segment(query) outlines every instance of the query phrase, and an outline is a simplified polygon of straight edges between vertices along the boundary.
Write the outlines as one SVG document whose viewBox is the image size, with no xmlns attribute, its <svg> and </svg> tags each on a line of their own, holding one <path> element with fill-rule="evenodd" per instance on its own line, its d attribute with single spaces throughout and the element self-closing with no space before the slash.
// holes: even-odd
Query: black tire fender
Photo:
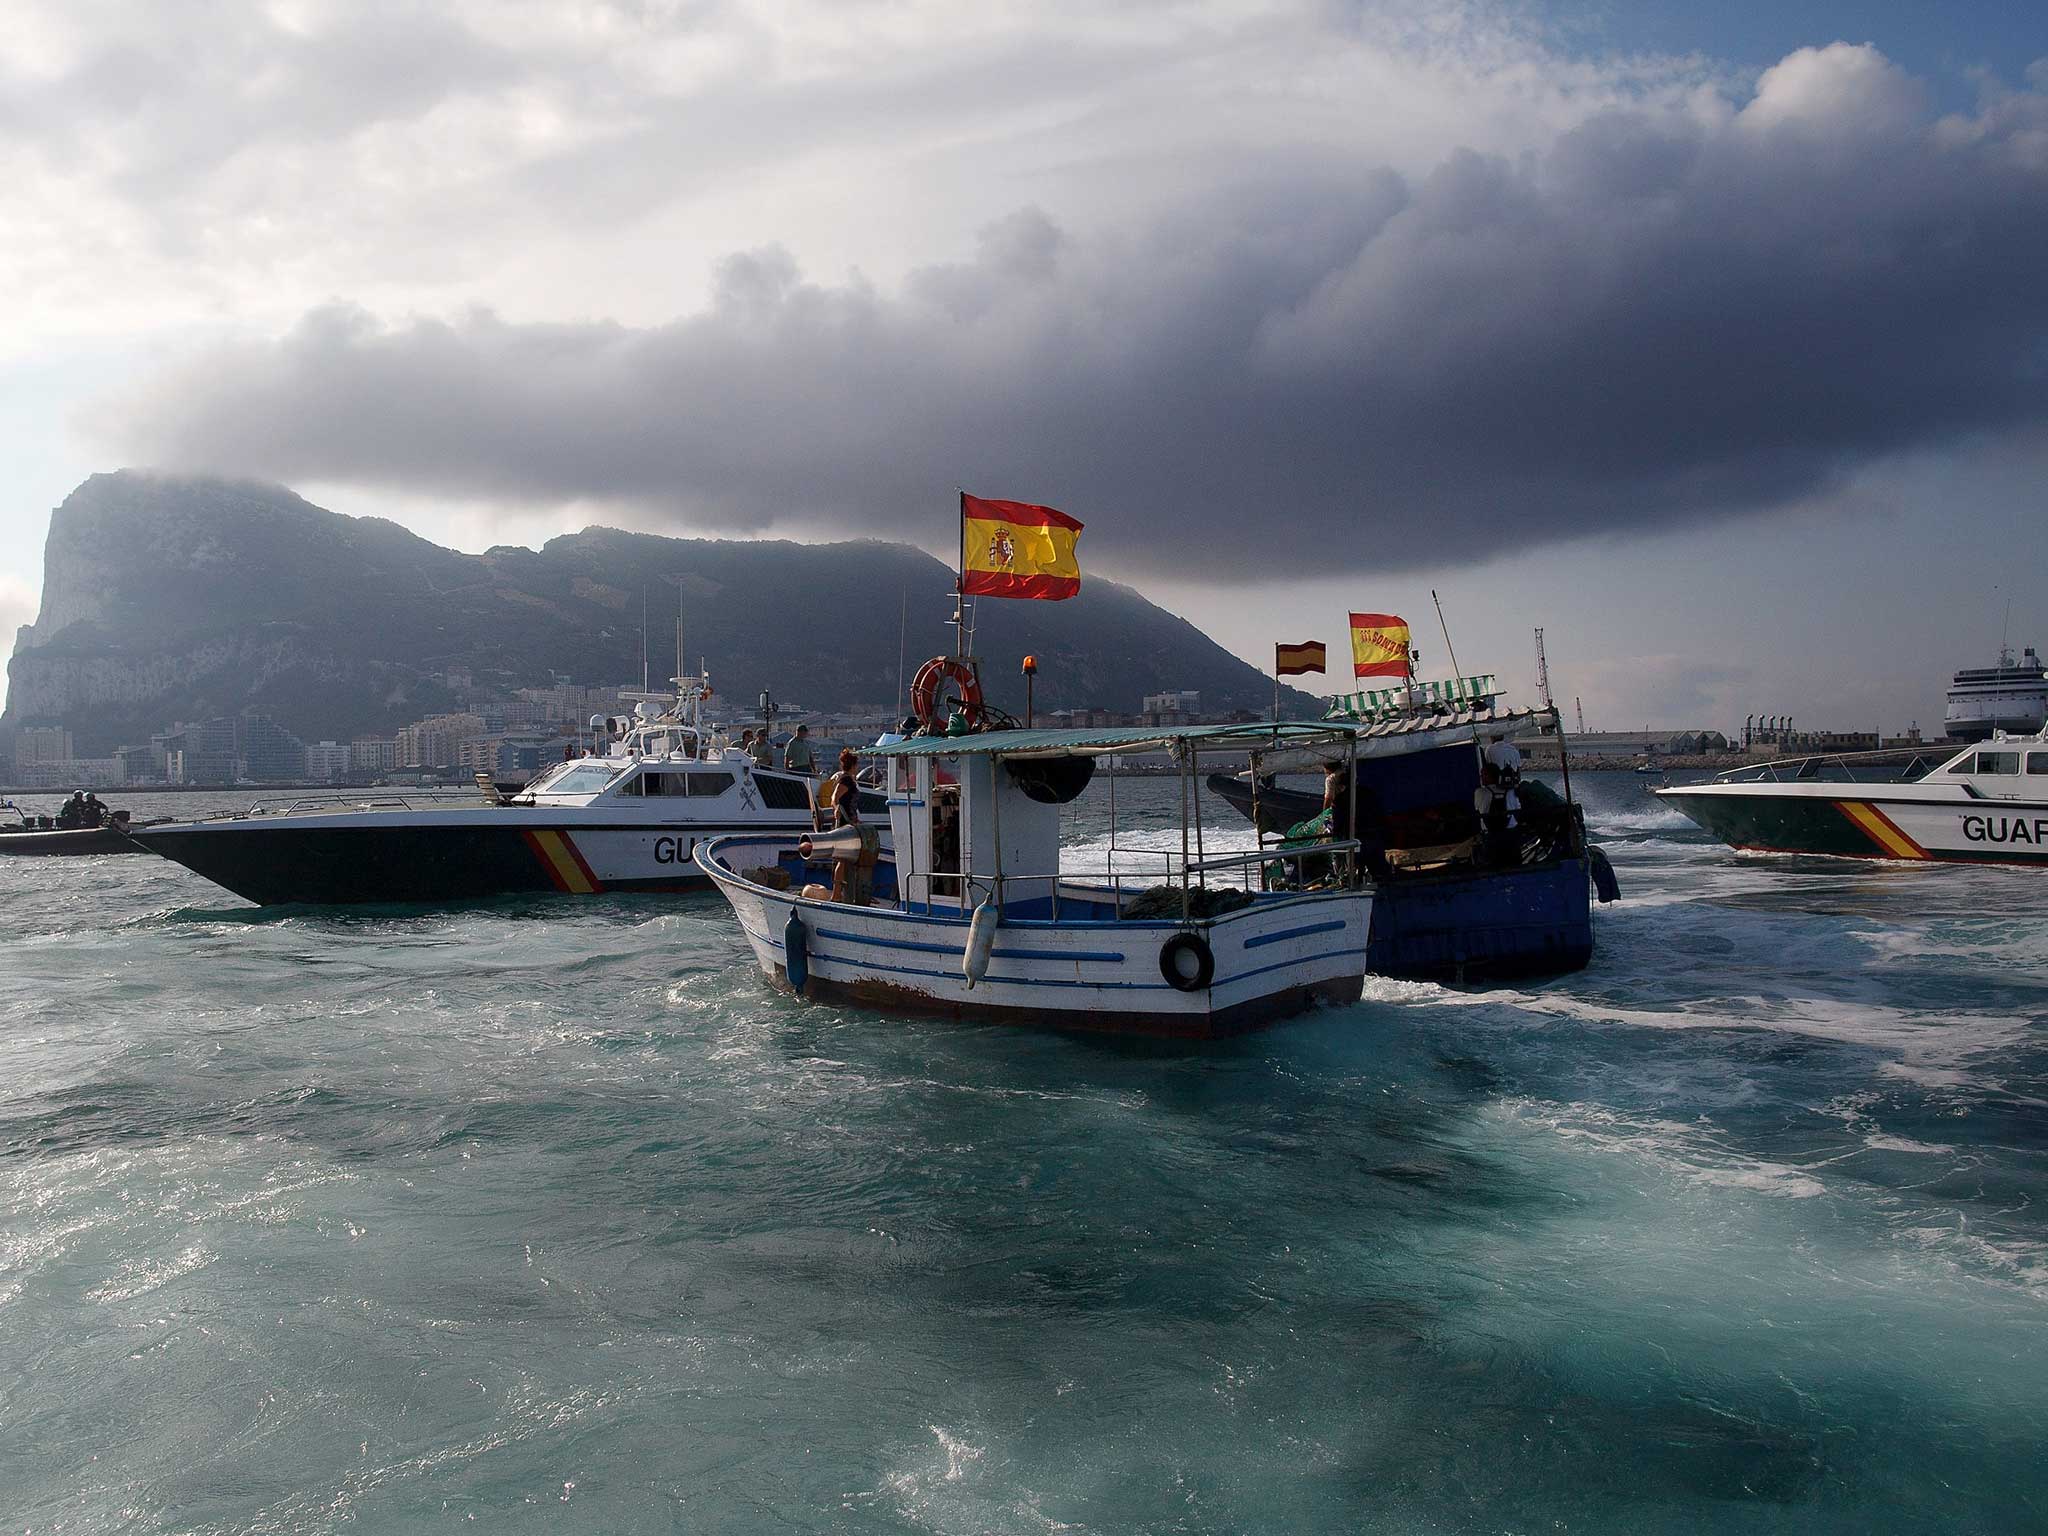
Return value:
<svg viewBox="0 0 2048 1536">
<path fill-rule="evenodd" d="M 1176 989 L 1185 992 L 1201 991 L 1209 987 L 1214 977 L 1215 963 L 1212 949 L 1200 935 L 1183 931 L 1175 934 L 1166 941 L 1160 952 L 1160 970 L 1167 983 Z M 1183 969 L 1182 955 L 1191 955 L 1195 964 L 1191 975 Z"/>
</svg>

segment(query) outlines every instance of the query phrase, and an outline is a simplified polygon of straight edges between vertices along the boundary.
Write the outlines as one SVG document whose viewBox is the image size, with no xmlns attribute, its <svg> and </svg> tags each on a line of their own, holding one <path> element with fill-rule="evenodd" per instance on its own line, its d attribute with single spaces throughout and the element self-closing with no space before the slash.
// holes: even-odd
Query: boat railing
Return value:
<svg viewBox="0 0 2048 1536">
<path fill-rule="evenodd" d="M 257 801 L 241 814 L 249 816 L 279 816 L 323 814 L 343 810 L 413 810 L 446 808 L 455 805 L 480 805 L 486 803 L 475 789 L 430 790 L 351 792 L 343 791 L 322 795 L 300 796 L 287 801 Z"/>
<path fill-rule="evenodd" d="M 1722 772 L 1716 779 L 1717 783 L 1770 783 L 1812 781 L 1895 783 L 1918 781 L 1948 761 L 1956 749 L 1946 745 L 1939 749 L 1917 748 L 1892 748 L 1861 752 L 1823 754 L 1765 760 Z"/>
<path fill-rule="evenodd" d="M 1114 849 L 1101 875 L 1069 869 L 1050 874 L 1014 872 L 993 876 L 944 872 L 897 873 L 904 899 L 915 904 L 920 890 L 926 907 L 939 898 L 959 902 L 964 912 L 983 896 L 999 905 L 1021 893 L 1032 896 L 1050 894 L 1052 921 L 1060 921 L 1062 902 L 1102 905 L 1105 894 L 1120 916 L 1126 908 L 1126 883 L 1135 887 L 1131 898 L 1162 886 L 1191 892 L 1210 889 L 1209 874 L 1237 870 L 1247 873 L 1243 882 L 1218 881 L 1223 888 L 1265 891 L 1307 889 L 1314 885 L 1351 886 L 1355 881 L 1360 845 L 1356 840 L 1336 840 L 1290 849 L 1270 848 L 1185 859 L 1177 850 Z M 1142 860 L 1137 868 L 1116 865 L 1117 858 Z M 1311 859 L 1323 865 L 1312 878 L 1307 866 Z M 1149 864 L 1155 854 L 1160 864 L 1156 875 Z"/>
</svg>

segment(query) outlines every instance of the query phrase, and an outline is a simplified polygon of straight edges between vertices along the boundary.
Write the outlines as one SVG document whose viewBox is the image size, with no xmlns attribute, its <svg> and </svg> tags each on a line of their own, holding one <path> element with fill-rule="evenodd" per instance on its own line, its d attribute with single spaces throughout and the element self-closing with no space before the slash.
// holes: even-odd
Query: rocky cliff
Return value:
<svg viewBox="0 0 2048 1536">
<path fill-rule="evenodd" d="M 18 631 L 4 725 L 66 724 L 81 755 L 97 755 L 175 721 L 258 708 L 307 739 L 384 732 L 456 703 L 463 673 L 484 693 L 550 683 L 558 673 L 576 682 L 611 683 L 639 675 L 644 589 L 655 677 L 671 671 L 675 594 L 681 584 L 689 658 L 704 657 L 723 696 L 746 699 L 763 689 L 816 708 L 889 707 L 897 695 L 899 612 L 908 595 L 910 662 L 947 647 L 948 568 L 906 545 L 681 540 L 594 527 L 534 549 L 504 546 L 473 556 L 442 548 L 386 520 L 332 514 L 277 486 L 123 472 L 93 476 L 70 495 L 51 520 L 39 621 Z M 987 659 L 996 702 L 1021 706 L 1016 659 L 1027 651 L 1040 657 L 1039 709 L 1076 705 L 1134 711 L 1145 692 L 1199 688 L 1207 709 L 1270 709 L 1271 681 L 1132 589 L 1094 577 L 1067 603 L 982 603 L 977 650 Z"/>
</svg>

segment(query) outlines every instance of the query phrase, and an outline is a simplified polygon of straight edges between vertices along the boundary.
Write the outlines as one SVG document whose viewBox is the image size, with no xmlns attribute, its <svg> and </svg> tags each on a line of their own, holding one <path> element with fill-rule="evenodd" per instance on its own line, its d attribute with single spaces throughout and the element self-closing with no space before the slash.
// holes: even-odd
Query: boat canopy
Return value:
<svg viewBox="0 0 2048 1536">
<path fill-rule="evenodd" d="M 866 748 L 863 758 L 982 756 L 1017 758 L 1086 757 L 1184 748 L 1192 753 L 1269 751 L 1278 748 L 1307 748 L 1347 745 L 1361 736 L 1359 728 L 1345 723 L 1266 722 L 1168 727 L 1138 727 L 990 730 L 962 736 L 917 736 Z"/>
</svg>

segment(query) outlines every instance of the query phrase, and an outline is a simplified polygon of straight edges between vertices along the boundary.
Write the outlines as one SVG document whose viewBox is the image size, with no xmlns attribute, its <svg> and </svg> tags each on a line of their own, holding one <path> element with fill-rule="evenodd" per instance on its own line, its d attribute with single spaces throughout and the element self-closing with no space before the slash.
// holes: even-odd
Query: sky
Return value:
<svg viewBox="0 0 2048 1536">
<path fill-rule="evenodd" d="M 945 4 L 932 0 L 450 0 L 446 3 L 0 0 L 0 463 L 0 629 L 32 619 L 49 510 L 92 471 L 135 466 L 275 479 L 338 511 L 389 516 L 458 548 L 535 542 L 594 522 L 673 533 L 900 539 L 947 551 L 956 490 L 1056 504 L 1084 521 L 1083 568 L 1131 582 L 1264 668 L 1275 641 L 1343 641 L 1347 609 L 1400 612 L 1415 626 L 1426 676 L 1491 670 L 1524 692 L 1542 625 L 1555 689 L 1597 728 L 1717 726 L 1770 712 L 1822 729 L 1934 727 L 1949 671 L 2048 637 L 2048 25 L 2023 4 L 1602 0 Z"/>
</svg>

